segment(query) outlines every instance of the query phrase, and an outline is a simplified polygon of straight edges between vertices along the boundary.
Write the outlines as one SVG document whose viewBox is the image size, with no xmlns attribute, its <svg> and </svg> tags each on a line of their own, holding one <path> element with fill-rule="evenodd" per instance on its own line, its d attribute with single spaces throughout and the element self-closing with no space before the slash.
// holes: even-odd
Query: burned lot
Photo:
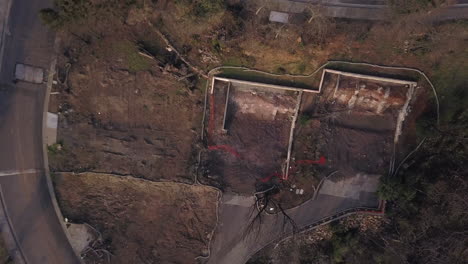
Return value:
<svg viewBox="0 0 468 264">
<path fill-rule="evenodd" d="M 206 113 L 207 119 L 206 125 L 208 150 L 205 154 L 206 172 L 205 177 L 219 183 L 221 187 L 237 192 L 246 193 L 251 193 L 255 191 L 255 183 L 262 179 L 281 176 L 285 167 L 291 127 L 299 97 L 299 91 L 292 89 L 284 89 L 256 83 L 215 78 L 208 96 L 209 105 Z"/>
<path fill-rule="evenodd" d="M 401 135 L 404 122 L 417 84 L 415 82 L 350 73 L 331 70 L 324 70 L 322 77 L 320 94 L 304 94 L 301 106 L 299 122 L 296 129 L 293 150 L 293 161 L 304 160 L 316 160 L 321 157 L 326 159 L 326 166 L 298 166 L 297 172 L 289 180 L 305 190 L 306 195 L 302 197 L 295 197 L 291 194 L 286 194 L 283 197 L 295 205 L 310 198 L 316 190 L 318 184 L 322 179 L 325 187 L 332 182 L 344 182 L 354 177 L 366 178 L 375 183 L 369 192 L 374 192 L 378 185 L 376 179 L 392 171 L 394 167 L 394 152 Z M 371 196 L 377 202 L 376 193 Z"/>
<path fill-rule="evenodd" d="M 318 90 L 300 89 L 215 77 L 208 92 L 205 125 L 207 150 L 202 153 L 203 176 L 201 182 L 217 185 L 225 190 L 237 193 L 253 193 L 262 189 L 267 184 L 280 186 L 281 192 L 276 196 L 289 207 L 300 204 L 319 192 L 320 187 L 329 188 L 338 182 L 344 182 L 356 177 L 355 185 L 365 180 L 371 182 L 367 191 L 353 195 L 364 195 L 378 204 L 378 199 L 375 193 L 379 177 L 394 169 L 394 149 L 400 136 L 405 118 L 417 84 L 410 81 L 357 74 L 325 69 Z M 288 155 L 289 147 L 292 152 Z"/>
</svg>

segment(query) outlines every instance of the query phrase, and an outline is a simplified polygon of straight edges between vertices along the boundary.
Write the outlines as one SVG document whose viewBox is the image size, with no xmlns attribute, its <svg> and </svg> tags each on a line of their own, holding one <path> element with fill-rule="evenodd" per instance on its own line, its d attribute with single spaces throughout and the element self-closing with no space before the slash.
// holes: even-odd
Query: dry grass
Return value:
<svg viewBox="0 0 468 264">
<path fill-rule="evenodd" d="M 194 258 L 206 250 L 207 242 L 215 223 L 217 191 L 212 188 L 167 182 L 152 182 L 130 177 L 122 177 L 105 174 L 92 174 L 88 173 L 80 174 L 62 173 L 55 176 L 55 186 L 63 213 L 71 220 L 77 222 L 86 222 L 97 228 L 102 233 L 106 248 L 114 255 L 111 263 L 195 263 Z"/>
</svg>

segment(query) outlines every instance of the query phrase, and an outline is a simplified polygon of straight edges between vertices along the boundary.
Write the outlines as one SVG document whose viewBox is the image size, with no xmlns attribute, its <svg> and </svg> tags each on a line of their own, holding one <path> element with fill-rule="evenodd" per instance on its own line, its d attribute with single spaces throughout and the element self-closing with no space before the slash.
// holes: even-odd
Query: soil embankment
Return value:
<svg viewBox="0 0 468 264">
<path fill-rule="evenodd" d="M 152 182 L 131 177 L 124 177 L 105 174 L 84 173 L 80 174 L 66 173 L 61 173 L 55 176 L 55 186 L 64 215 L 76 221 L 85 221 L 101 232 L 103 243 L 99 249 L 107 250 L 113 254 L 111 263 L 195 263 L 194 258 L 206 252 L 207 244 L 216 220 L 216 202 L 218 193 L 214 188 L 169 182 Z M 87 257 L 96 257 L 90 251 Z"/>
</svg>

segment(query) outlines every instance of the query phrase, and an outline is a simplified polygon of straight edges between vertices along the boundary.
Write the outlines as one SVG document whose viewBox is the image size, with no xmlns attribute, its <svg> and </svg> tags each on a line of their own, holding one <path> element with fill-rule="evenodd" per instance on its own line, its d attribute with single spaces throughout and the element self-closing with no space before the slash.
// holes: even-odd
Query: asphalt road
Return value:
<svg viewBox="0 0 468 264">
<path fill-rule="evenodd" d="M 390 19 L 391 11 L 386 0 L 273 0 L 277 6 L 277 11 L 296 13 L 300 13 L 315 6 L 320 7 L 316 10 L 329 17 L 363 20 L 383 20 Z M 428 20 L 431 22 L 436 22 L 448 20 L 464 19 L 468 19 L 468 0 L 456 0 L 452 5 L 433 11 L 432 15 Z"/>
<path fill-rule="evenodd" d="M 62 228 L 61 224 L 53 206 L 52 199 L 49 192 L 44 169 L 44 159 L 42 149 L 42 125 L 43 107 L 46 91 L 46 84 L 12 83 L 16 62 L 32 65 L 48 70 L 50 66 L 53 49 L 54 35 L 43 26 L 38 17 L 38 10 L 51 5 L 49 0 L 13 0 L 8 23 L 9 33 L 2 44 L 4 49 L 0 78 L 0 187 L 5 213 L 9 219 L 16 242 L 17 249 L 21 252 L 26 263 L 34 264 L 39 263 L 56 264 L 80 263 L 71 246 Z"/>
</svg>

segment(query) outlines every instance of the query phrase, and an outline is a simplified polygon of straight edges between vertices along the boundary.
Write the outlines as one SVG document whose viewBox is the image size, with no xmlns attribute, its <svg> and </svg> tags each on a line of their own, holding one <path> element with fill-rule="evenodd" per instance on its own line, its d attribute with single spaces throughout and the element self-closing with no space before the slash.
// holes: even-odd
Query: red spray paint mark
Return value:
<svg viewBox="0 0 468 264">
<path fill-rule="evenodd" d="M 237 158 L 241 158 L 240 154 L 233 148 L 227 145 L 215 145 L 211 146 L 208 146 L 208 149 L 211 150 L 222 150 L 227 152 L 237 157 Z"/>
<path fill-rule="evenodd" d="M 315 164 L 324 165 L 326 162 L 326 158 L 323 156 L 322 156 L 318 159 L 320 160 L 300 160 L 293 163 L 301 165 L 303 164 L 307 164 L 307 165 L 311 164 Z"/>
<path fill-rule="evenodd" d="M 276 172 L 272 174 L 267 177 L 263 178 L 260 179 L 261 182 L 265 183 L 270 181 L 273 177 L 277 177 L 281 179 L 282 177 L 282 175 L 278 173 L 276 173 Z"/>
<path fill-rule="evenodd" d="M 212 140 L 214 136 L 215 124 L 215 107 L 214 100 L 214 96 L 213 92 L 210 96 L 209 105 L 210 103 L 210 117 L 209 121 L 208 134 L 211 138 Z M 225 151 L 237 157 L 237 158 L 241 158 L 240 154 L 233 148 L 227 145 L 209 145 L 208 148 L 210 150 L 220 150 Z"/>
<path fill-rule="evenodd" d="M 321 156 L 319 160 L 300 160 L 293 163 L 289 170 L 287 176 L 276 172 L 264 178 L 259 180 L 263 182 L 269 182 L 273 177 L 277 177 L 282 180 L 287 180 L 290 175 L 296 172 L 297 168 L 295 164 L 301 165 L 305 164 L 308 165 L 315 164 L 324 165 L 326 162 L 326 157 Z M 215 123 L 215 104 L 214 93 L 212 93 L 209 98 L 210 110 L 210 115 L 208 131 L 208 135 L 212 138 L 214 137 Z M 238 158 L 241 158 L 240 154 L 233 148 L 228 145 L 212 145 L 208 146 L 208 150 L 220 150 L 225 151 L 233 155 Z"/>
</svg>

